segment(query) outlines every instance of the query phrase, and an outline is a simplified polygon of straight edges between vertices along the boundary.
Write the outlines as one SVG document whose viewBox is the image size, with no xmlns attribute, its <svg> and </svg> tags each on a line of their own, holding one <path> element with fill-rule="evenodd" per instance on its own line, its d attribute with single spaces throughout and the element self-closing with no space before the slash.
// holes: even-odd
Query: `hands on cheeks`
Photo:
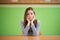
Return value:
<svg viewBox="0 0 60 40">
<path fill-rule="evenodd" d="M 33 24 L 34 19 L 35 21 L 35 15 L 31 21 L 30 22 L 29 18 L 27 18 L 28 24 Z"/>
</svg>

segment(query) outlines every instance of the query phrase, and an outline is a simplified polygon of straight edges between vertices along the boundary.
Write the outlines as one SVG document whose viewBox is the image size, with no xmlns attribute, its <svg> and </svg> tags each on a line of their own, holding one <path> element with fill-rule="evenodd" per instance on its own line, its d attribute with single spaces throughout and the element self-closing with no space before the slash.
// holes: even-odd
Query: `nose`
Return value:
<svg viewBox="0 0 60 40">
<path fill-rule="evenodd" d="M 31 18 L 31 15 L 30 16 Z"/>
</svg>

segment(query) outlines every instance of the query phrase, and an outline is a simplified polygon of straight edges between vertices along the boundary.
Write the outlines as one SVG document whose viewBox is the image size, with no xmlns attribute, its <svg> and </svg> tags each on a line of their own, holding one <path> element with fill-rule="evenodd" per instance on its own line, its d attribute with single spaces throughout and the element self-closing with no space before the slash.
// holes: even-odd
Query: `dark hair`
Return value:
<svg viewBox="0 0 60 40">
<path fill-rule="evenodd" d="M 30 9 L 31 10 L 34 12 L 35 15 L 35 13 L 32 7 L 28 7 L 25 11 L 24 18 L 24 29 L 26 27 L 27 23 L 28 23 L 26 19 L 27 13 Z M 36 18 L 33 22 L 36 28 L 37 21 Z"/>
</svg>

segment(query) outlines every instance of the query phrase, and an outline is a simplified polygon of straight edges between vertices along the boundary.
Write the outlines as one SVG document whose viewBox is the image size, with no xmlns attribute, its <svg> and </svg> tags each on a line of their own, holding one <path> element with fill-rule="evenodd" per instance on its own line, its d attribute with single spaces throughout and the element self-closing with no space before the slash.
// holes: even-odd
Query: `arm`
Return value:
<svg viewBox="0 0 60 40">
<path fill-rule="evenodd" d="M 30 30 L 29 23 L 27 24 L 25 28 L 24 27 L 23 22 L 21 22 L 21 26 L 23 34 L 24 35 L 26 36 L 28 33 L 29 28 Z"/>
<path fill-rule="evenodd" d="M 37 27 L 34 27 L 36 26 L 32 23 L 31 27 L 33 31 L 33 35 L 38 35 L 40 30 L 40 22 L 37 22 Z"/>
</svg>

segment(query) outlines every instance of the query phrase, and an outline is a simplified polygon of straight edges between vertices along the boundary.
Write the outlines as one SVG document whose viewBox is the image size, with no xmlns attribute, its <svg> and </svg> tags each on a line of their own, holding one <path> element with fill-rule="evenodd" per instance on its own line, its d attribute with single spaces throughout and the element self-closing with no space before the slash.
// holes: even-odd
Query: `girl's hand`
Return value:
<svg viewBox="0 0 60 40">
<path fill-rule="evenodd" d="M 32 18 L 31 24 L 33 24 L 34 19 L 35 21 L 35 15 L 33 19 Z"/>
<path fill-rule="evenodd" d="M 28 23 L 30 24 L 30 20 L 27 18 Z"/>
</svg>

